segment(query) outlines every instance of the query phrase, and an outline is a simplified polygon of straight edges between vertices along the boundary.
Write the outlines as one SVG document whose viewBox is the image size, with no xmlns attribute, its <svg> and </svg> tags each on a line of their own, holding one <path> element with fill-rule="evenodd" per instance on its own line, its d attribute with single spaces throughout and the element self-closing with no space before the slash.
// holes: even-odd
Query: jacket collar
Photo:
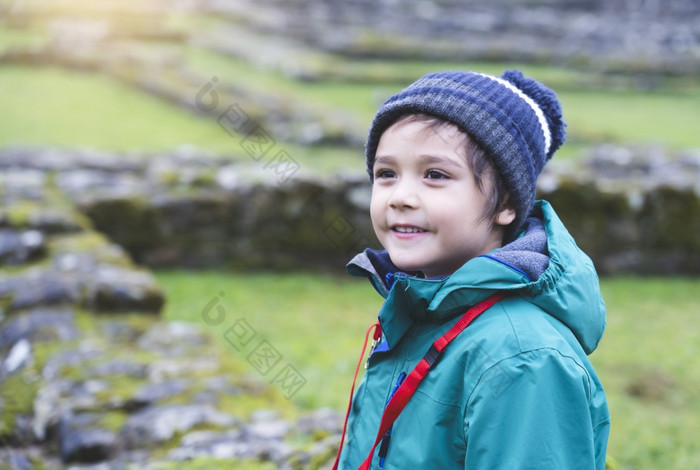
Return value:
<svg viewBox="0 0 700 470">
<path fill-rule="evenodd" d="M 351 260 L 346 269 L 351 275 L 367 277 L 378 292 L 386 299 L 378 315 L 379 321 L 390 348 L 397 344 L 414 324 L 431 322 L 442 323 L 464 312 L 471 306 L 500 290 L 508 290 L 529 281 L 526 275 L 506 265 L 486 257 L 477 257 L 468 262 L 451 276 L 446 278 L 430 279 L 422 278 L 412 274 L 400 272 L 391 262 L 387 252 L 368 249 Z M 489 276 L 483 276 L 488 272 Z"/>
</svg>

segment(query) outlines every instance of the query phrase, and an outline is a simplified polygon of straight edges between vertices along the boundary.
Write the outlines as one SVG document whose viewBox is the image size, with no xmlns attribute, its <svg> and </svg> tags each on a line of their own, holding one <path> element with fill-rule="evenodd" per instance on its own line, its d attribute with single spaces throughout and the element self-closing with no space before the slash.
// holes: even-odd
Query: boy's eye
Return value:
<svg viewBox="0 0 700 470">
<path fill-rule="evenodd" d="M 392 178 L 396 176 L 395 174 L 396 173 L 391 170 L 385 169 L 380 169 L 375 172 L 375 179 L 388 178 Z"/>
<path fill-rule="evenodd" d="M 448 176 L 442 172 L 437 170 L 428 170 L 426 173 L 426 178 L 431 179 L 444 179 L 448 178 Z"/>
</svg>

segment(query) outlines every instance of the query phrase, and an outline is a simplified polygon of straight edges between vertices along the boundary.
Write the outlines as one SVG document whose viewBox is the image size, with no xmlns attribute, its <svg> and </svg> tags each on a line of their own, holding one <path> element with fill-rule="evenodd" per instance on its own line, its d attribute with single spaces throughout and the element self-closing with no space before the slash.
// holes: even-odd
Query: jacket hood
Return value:
<svg viewBox="0 0 700 470">
<path fill-rule="evenodd" d="M 428 321 L 445 321 L 463 312 L 469 307 L 498 291 L 509 291 L 536 305 L 568 326 L 588 355 L 594 351 L 603 335 L 606 311 L 599 287 L 598 277 L 591 259 L 580 250 L 548 202 L 537 201 L 526 230 L 513 242 L 482 256 L 471 259 L 449 277 L 428 279 L 419 277 L 419 273 L 402 273 L 392 263 L 386 251 L 365 250 L 350 261 L 346 269 L 351 275 L 367 277 L 375 288 L 386 300 L 378 314 L 389 346 L 393 347 L 415 322 Z"/>
</svg>

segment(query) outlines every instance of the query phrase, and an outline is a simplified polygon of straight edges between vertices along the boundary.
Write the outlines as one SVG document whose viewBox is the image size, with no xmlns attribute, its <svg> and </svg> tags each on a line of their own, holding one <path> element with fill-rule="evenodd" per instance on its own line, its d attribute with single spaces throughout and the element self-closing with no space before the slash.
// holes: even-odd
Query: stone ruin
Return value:
<svg viewBox="0 0 700 470">
<path fill-rule="evenodd" d="M 50 181 L 51 191 L 61 195 L 67 206 L 112 242 L 104 256 L 115 256 L 115 251 L 124 250 L 139 264 L 154 267 L 219 267 L 239 269 L 262 268 L 281 270 L 309 269 L 342 272 L 347 259 L 367 247 L 379 248 L 368 215 L 370 187 L 363 169 L 325 176 L 306 174 L 303 168 L 275 167 L 253 162 L 209 156 L 187 147 L 171 154 L 146 156 L 47 149 L 16 148 L 0 152 L 0 163 L 8 189 L 13 184 L 21 185 L 26 192 L 43 193 Z M 590 254 L 601 274 L 637 273 L 644 274 L 699 274 L 700 268 L 700 169 L 700 154 L 689 150 L 673 154 L 659 147 L 595 146 L 584 162 L 552 161 L 539 179 L 539 196 L 549 200 L 584 251 Z M 15 232 L 4 234 L 5 243 L 25 247 L 0 256 L 8 259 L 32 257 L 43 248 L 41 231 Z M 119 300 L 92 287 L 81 290 L 87 297 L 81 302 L 135 302 L 136 293 L 124 288 L 127 298 Z M 54 262 L 54 266 L 70 265 L 76 268 L 93 262 L 69 255 Z M 47 213 L 30 217 L 61 227 L 61 213 Z M 97 283 L 101 276 L 119 278 L 127 284 L 129 277 L 114 274 L 119 268 L 112 266 L 91 280 Z M 157 311 L 158 301 L 143 292 L 145 302 Z M 147 285 L 139 277 L 133 285 Z M 5 212 L 19 212 L 12 205 Z"/>
<path fill-rule="evenodd" d="M 79 184 L 95 181 L 97 173 L 113 178 L 103 187 L 127 197 L 128 182 L 139 178 L 127 159 L 76 152 L 66 161 L 66 153 L 44 150 L 27 159 L 27 153 L 7 152 L 0 159 L 0 378 L 0 469 L 149 469 L 180 468 L 190 459 L 235 467 L 236 463 L 245 460 L 272 462 L 278 469 L 322 468 L 335 455 L 343 416 L 327 408 L 304 413 L 296 419 L 285 419 L 273 408 L 288 390 L 274 390 L 273 384 L 235 371 L 222 348 L 196 324 L 161 321 L 158 316 L 166 298 L 149 270 L 135 264 L 127 251 L 93 228 L 93 222 L 76 206 Z M 237 403 L 260 403 L 255 412 Z"/>
</svg>

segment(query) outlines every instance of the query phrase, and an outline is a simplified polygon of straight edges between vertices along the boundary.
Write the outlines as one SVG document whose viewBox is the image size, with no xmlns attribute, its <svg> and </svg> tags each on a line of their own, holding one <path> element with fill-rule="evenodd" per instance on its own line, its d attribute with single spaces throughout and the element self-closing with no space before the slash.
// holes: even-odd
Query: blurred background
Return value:
<svg viewBox="0 0 700 470">
<path fill-rule="evenodd" d="M 364 168 L 363 143 L 372 116 L 382 101 L 426 72 L 459 69 L 497 74 L 514 67 L 554 88 L 562 102 L 569 138 L 540 179 L 540 195 L 550 200 L 598 269 L 608 309 L 608 330 L 591 358 L 607 391 L 613 418 L 608 465 L 611 469 L 700 468 L 700 358 L 700 331 L 695 327 L 700 279 L 700 5 L 696 0 L 472 0 L 352 0 L 217 0 L 89 1 L 0 0 L 0 469 L 59 468 L 330 468 L 364 330 L 373 322 L 382 300 L 366 282 L 344 276 L 344 263 L 367 246 L 378 248 L 368 217 L 369 188 Z"/>
</svg>

